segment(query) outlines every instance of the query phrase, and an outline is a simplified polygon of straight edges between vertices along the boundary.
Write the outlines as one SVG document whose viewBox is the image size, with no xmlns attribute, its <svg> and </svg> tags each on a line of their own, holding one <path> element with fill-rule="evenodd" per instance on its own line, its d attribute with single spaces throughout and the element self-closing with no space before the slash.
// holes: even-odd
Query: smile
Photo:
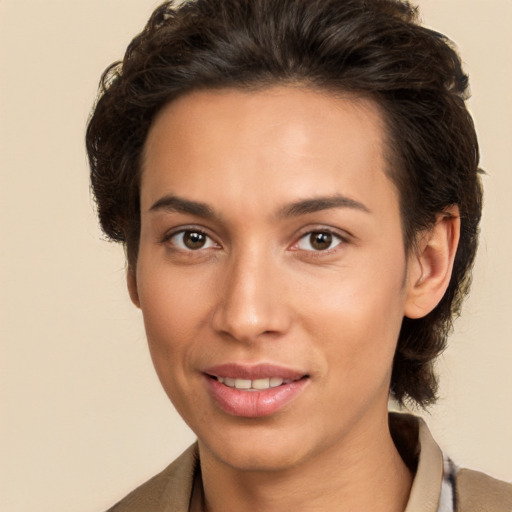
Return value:
<svg viewBox="0 0 512 512">
<path fill-rule="evenodd" d="M 280 377 L 261 378 L 252 380 L 246 379 L 227 377 L 217 377 L 218 381 L 226 386 L 240 390 L 253 391 L 261 391 L 280 386 L 284 384 L 288 384 L 293 381 L 290 379 L 284 379 Z"/>
<path fill-rule="evenodd" d="M 255 365 L 224 364 L 207 369 L 203 372 L 208 391 L 215 404 L 227 414 L 240 417 L 255 418 L 272 415 L 282 410 L 301 395 L 304 390 L 309 386 L 311 380 L 309 375 L 298 371 L 274 365 L 263 364 Z"/>
</svg>

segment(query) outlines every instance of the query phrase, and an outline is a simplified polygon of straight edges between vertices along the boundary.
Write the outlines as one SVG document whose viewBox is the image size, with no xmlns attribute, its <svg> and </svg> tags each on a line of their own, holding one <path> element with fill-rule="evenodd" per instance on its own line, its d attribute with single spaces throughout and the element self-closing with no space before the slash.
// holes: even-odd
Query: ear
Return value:
<svg viewBox="0 0 512 512">
<path fill-rule="evenodd" d="M 449 285 L 460 234 L 460 221 L 459 210 L 457 206 L 453 206 L 439 215 L 434 226 L 419 238 L 416 248 L 412 249 L 408 261 L 407 290 L 404 313 L 406 317 L 414 319 L 424 317 L 434 309 L 440 301 Z"/>
<path fill-rule="evenodd" d="M 138 291 L 137 281 L 136 274 L 136 270 L 129 266 L 128 265 L 127 274 L 127 285 L 130 298 L 133 303 L 136 307 L 140 308 L 140 303 Z"/>
</svg>

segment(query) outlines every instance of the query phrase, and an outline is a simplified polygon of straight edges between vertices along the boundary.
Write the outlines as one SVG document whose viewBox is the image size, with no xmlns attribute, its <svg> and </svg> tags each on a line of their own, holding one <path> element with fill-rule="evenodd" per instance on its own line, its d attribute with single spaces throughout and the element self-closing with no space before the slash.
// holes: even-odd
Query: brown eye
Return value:
<svg viewBox="0 0 512 512">
<path fill-rule="evenodd" d="M 216 243 L 206 234 L 200 231 L 194 230 L 184 230 L 174 234 L 168 239 L 172 245 L 181 250 L 186 251 L 197 251 L 203 249 L 218 247 Z"/>
<path fill-rule="evenodd" d="M 192 250 L 197 249 L 201 249 L 205 245 L 207 238 L 203 233 L 198 232 L 188 231 L 183 234 L 183 244 L 188 248 Z"/>
<path fill-rule="evenodd" d="M 301 250 L 315 252 L 325 251 L 334 248 L 342 243 L 343 239 L 339 236 L 328 231 L 314 231 L 308 233 L 301 237 L 297 243 L 296 247 Z"/>
<path fill-rule="evenodd" d="M 314 249 L 319 251 L 328 249 L 331 246 L 333 238 L 332 234 L 323 232 L 316 233 L 310 233 L 310 242 L 311 246 Z"/>
</svg>

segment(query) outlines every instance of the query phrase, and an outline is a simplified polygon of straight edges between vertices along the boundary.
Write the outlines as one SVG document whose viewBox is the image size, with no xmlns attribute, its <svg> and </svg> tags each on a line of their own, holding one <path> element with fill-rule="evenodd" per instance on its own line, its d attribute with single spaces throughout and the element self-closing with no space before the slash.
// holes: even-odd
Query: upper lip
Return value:
<svg viewBox="0 0 512 512">
<path fill-rule="evenodd" d="M 207 368 L 202 372 L 213 377 L 227 377 L 251 380 L 276 377 L 282 378 L 285 380 L 297 380 L 307 375 L 307 373 L 297 370 L 273 364 L 255 364 L 251 365 L 236 363 L 224 363 Z"/>
</svg>

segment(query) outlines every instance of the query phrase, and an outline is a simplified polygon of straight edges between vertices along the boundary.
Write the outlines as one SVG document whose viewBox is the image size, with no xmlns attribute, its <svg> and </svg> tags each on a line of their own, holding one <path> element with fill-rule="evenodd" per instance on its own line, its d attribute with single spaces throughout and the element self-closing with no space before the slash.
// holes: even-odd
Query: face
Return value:
<svg viewBox="0 0 512 512">
<path fill-rule="evenodd" d="M 383 124 L 377 107 L 371 101 L 351 97 L 341 98 L 306 89 L 277 87 L 255 92 L 232 90 L 194 92 L 166 106 L 155 120 L 146 143 L 141 188 L 141 238 L 136 273 L 129 276 L 132 297 L 143 313 L 150 350 L 158 376 L 173 404 L 198 437 L 201 451 L 233 467 L 249 469 L 283 469 L 343 448 L 372 434 L 375 425 L 385 425 L 392 362 L 407 297 L 407 264 L 400 223 L 398 193 L 385 171 Z"/>
</svg>

